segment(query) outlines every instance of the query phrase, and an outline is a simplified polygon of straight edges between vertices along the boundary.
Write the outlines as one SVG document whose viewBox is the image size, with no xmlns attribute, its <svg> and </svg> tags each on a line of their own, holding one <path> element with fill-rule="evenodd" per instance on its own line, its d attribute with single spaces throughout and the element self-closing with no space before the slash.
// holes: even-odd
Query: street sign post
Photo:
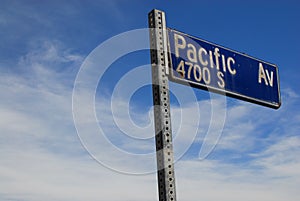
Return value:
<svg viewBox="0 0 300 201">
<path fill-rule="evenodd" d="M 167 36 L 167 32 L 165 16 L 164 12 L 157 10 L 153 10 L 148 14 L 149 25 L 150 43 L 151 51 L 152 81 L 153 100 L 154 108 L 155 134 L 157 162 L 157 175 L 158 183 L 159 201 L 176 201 L 176 193 L 175 182 L 173 149 L 172 136 L 171 116 L 170 111 L 169 88 L 167 72 L 168 66 Z"/>
<path fill-rule="evenodd" d="M 279 79 L 277 66 L 266 62 L 221 46 L 171 29 L 168 29 L 169 45 L 169 49 L 171 61 L 171 67 L 169 76 L 172 81 L 190 85 L 190 86 L 207 90 L 227 95 L 239 99 L 269 107 L 276 109 L 280 107 L 281 103 L 279 88 Z"/>
</svg>

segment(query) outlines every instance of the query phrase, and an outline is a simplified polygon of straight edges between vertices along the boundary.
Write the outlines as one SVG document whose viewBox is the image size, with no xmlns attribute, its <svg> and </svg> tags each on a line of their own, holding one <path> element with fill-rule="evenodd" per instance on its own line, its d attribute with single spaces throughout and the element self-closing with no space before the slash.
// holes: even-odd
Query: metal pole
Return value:
<svg viewBox="0 0 300 201">
<path fill-rule="evenodd" d="M 152 85 L 154 109 L 155 131 L 156 146 L 158 187 L 159 193 L 159 201 L 176 201 L 175 183 L 173 147 L 172 144 L 172 134 L 171 125 L 170 106 L 168 78 L 169 69 L 168 62 L 167 39 L 166 21 L 164 12 L 155 9 L 150 12 L 148 16 L 150 32 L 151 61 L 152 67 Z"/>
</svg>

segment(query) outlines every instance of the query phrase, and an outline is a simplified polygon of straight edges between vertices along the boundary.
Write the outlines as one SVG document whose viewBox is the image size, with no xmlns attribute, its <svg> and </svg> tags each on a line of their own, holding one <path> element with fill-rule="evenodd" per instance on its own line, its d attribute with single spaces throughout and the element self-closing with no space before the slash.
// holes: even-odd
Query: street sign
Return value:
<svg viewBox="0 0 300 201">
<path fill-rule="evenodd" d="M 232 97 L 269 107 L 277 109 L 281 106 L 281 101 L 279 87 L 279 82 L 278 69 L 276 65 L 272 64 L 215 44 L 186 34 L 181 32 L 170 29 L 168 29 L 168 37 L 170 57 L 170 69 L 169 76 L 170 80 L 178 83 L 187 84 L 197 88 L 203 89 L 223 94 Z"/>
</svg>

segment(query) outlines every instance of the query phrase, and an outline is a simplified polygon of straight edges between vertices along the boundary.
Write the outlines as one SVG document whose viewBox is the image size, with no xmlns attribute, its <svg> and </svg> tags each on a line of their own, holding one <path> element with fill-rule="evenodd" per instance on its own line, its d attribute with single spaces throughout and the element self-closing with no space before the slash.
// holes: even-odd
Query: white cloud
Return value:
<svg viewBox="0 0 300 201">
<path fill-rule="evenodd" d="M 299 157 L 300 151 L 300 136 L 290 136 L 288 137 L 283 137 L 279 138 L 277 143 L 271 145 L 265 150 L 257 155 L 256 156 L 257 159 L 254 164 L 264 168 L 269 175 L 273 175 L 273 177 L 283 177 L 287 178 L 290 177 L 294 179 L 300 177 L 300 161 Z"/>
<path fill-rule="evenodd" d="M 20 75 L 14 74 L 2 74 L 0 81 L 1 98 L 0 107 L 0 125 L 1 129 L 0 140 L 0 200 L 52 200 L 105 200 L 112 201 L 121 199 L 130 201 L 139 200 L 157 200 L 156 175 L 152 174 L 136 176 L 121 174 L 104 167 L 91 158 L 81 145 L 73 124 L 71 102 L 72 85 L 81 57 L 53 43 L 45 43 L 43 47 L 28 54 L 19 63 L 21 69 L 26 67 L 27 72 Z M 220 143 L 217 147 L 216 151 L 229 150 L 239 153 L 241 149 L 252 158 L 240 165 L 226 160 L 231 157 L 218 153 L 225 159 L 223 160 L 209 158 L 201 161 L 194 159 L 180 160 L 176 165 L 176 175 L 178 191 L 178 199 L 191 200 L 195 199 L 232 201 L 237 200 L 268 200 L 272 201 L 287 200 L 296 201 L 299 196 L 298 188 L 300 179 L 300 162 L 298 158 L 300 141 L 297 135 L 299 118 L 290 118 L 295 106 L 289 105 L 277 112 L 243 104 L 239 104 L 228 107 L 226 122 Z M 210 101 L 204 100 L 194 104 L 185 104 L 180 108 L 173 106 L 172 111 L 175 141 L 174 149 L 179 152 L 185 149 L 184 143 L 201 143 L 204 135 L 209 128 L 211 114 Z M 125 158 L 116 158 L 113 152 L 102 152 L 106 160 L 112 160 L 117 167 L 142 169 L 146 166 L 155 166 L 155 159 L 141 162 L 138 158 L 130 161 Z M 101 97 L 102 103 L 98 109 L 102 116 L 99 120 L 106 129 L 116 130 L 115 126 L 111 119 L 109 109 L 110 101 L 105 97 Z M 127 149 L 135 151 L 147 149 L 151 150 L 154 140 L 139 144 L 125 140 L 122 145 Z M 194 136 L 190 135 L 199 122 L 193 121 L 198 105 L 200 105 L 200 122 L 199 135 L 193 142 Z M 147 132 L 153 132 L 151 121 L 152 113 L 140 113 L 135 109 L 136 114 L 141 121 L 145 121 L 151 124 Z M 128 103 L 121 98 L 117 103 L 121 108 Z M 121 122 L 127 117 L 125 112 L 117 115 Z M 190 115 L 182 121 L 179 115 L 184 112 Z M 256 150 L 257 143 L 261 140 L 267 141 Z M 105 144 L 100 142 L 97 146 L 103 151 Z M 119 132 L 114 132 L 116 140 L 120 139 Z M 263 137 L 266 129 L 272 134 Z M 182 126 L 183 133 L 175 133 Z M 64 77 L 65 72 L 71 72 L 70 76 Z M 52 60 L 57 62 L 53 68 Z M 285 122 L 280 125 L 275 122 Z M 251 133 L 258 133 L 257 137 Z M 184 121 L 183 125 L 179 124 Z"/>
<path fill-rule="evenodd" d="M 258 169 L 251 167 L 244 167 L 219 163 L 212 163 L 208 161 L 198 162 L 187 161 L 180 164 L 177 170 L 178 193 L 187 200 L 194 200 L 196 197 L 204 199 L 217 200 L 221 199 L 225 201 L 230 200 L 232 201 L 237 200 L 254 200 L 270 200 L 274 201 L 285 200 L 296 200 L 299 194 L 297 188 L 299 185 L 299 166 L 290 166 L 288 163 L 287 166 L 293 170 L 292 174 L 288 177 L 281 171 L 271 171 L 265 167 Z"/>
<path fill-rule="evenodd" d="M 155 175 L 148 175 L 136 177 L 120 174 L 104 167 L 91 158 L 81 145 L 73 124 L 72 115 L 72 83 L 75 79 L 64 78 L 64 73 L 72 68 L 79 69 L 76 65 L 77 60 L 69 59 L 66 69 L 56 70 L 65 64 L 64 50 L 52 44 L 36 50 L 24 57 L 19 64 L 21 69 L 26 67 L 26 73 L 19 74 L 2 74 L 0 79 L 1 99 L 0 125 L 1 129 L 0 156 L 1 160 L 0 169 L 0 200 L 7 200 L 107 200 L 118 200 L 123 196 L 126 200 L 152 200 L 156 198 Z M 105 153 L 108 158 L 119 161 L 120 165 L 126 161 L 117 158 L 113 159 L 111 153 Z M 57 61 L 56 66 L 52 66 L 51 60 Z M 150 196 L 145 199 L 145 194 Z M 73 58 L 71 54 L 68 58 Z"/>
<path fill-rule="evenodd" d="M 0 198 L 3 200 L 1 193 L 5 193 L 8 200 L 13 198 L 15 199 L 36 201 L 41 200 L 103 200 L 117 200 L 119 196 L 125 197 L 126 195 L 130 198 L 124 200 L 135 200 L 142 199 L 144 194 L 151 195 L 152 192 L 154 198 L 155 192 L 155 188 L 151 188 L 151 183 L 153 186 L 153 177 L 148 175 L 144 176 L 136 177 L 129 176 L 116 173 L 104 168 L 89 158 L 82 158 L 62 157 L 56 154 L 46 152 L 42 149 L 19 150 L 12 152 L 8 150 L 1 150 L 2 165 L 0 166 L 1 188 Z M 137 193 L 134 195 L 129 195 L 135 192 Z M 151 200 L 151 197 L 147 199 L 145 200 Z M 139 189 L 138 193 L 135 189 Z"/>
</svg>

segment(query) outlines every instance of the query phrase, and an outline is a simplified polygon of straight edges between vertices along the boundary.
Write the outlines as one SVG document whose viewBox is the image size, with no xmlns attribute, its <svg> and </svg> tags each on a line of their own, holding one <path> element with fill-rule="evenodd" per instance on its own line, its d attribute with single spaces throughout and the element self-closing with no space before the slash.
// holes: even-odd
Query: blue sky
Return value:
<svg viewBox="0 0 300 201">
<path fill-rule="evenodd" d="M 175 157 L 175 169 L 178 200 L 221 200 L 225 201 L 252 200 L 273 201 L 298 200 L 300 180 L 300 121 L 298 76 L 300 72 L 297 61 L 300 54 L 300 3 L 296 1 L 190 1 L 127 1 L 123 0 L 99 1 L 10 1 L 2 0 L 0 8 L 0 129 L 0 201 L 21 201 L 56 200 L 63 201 L 102 200 L 113 201 L 122 199 L 126 201 L 145 200 L 158 200 L 156 174 L 152 99 L 147 15 L 154 7 L 166 12 L 167 26 L 278 65 L 280 78 L 282 105 L 280 109 L 275 110 L 176 84 L 170 82 L 172 119 Z"/>
</svg>

